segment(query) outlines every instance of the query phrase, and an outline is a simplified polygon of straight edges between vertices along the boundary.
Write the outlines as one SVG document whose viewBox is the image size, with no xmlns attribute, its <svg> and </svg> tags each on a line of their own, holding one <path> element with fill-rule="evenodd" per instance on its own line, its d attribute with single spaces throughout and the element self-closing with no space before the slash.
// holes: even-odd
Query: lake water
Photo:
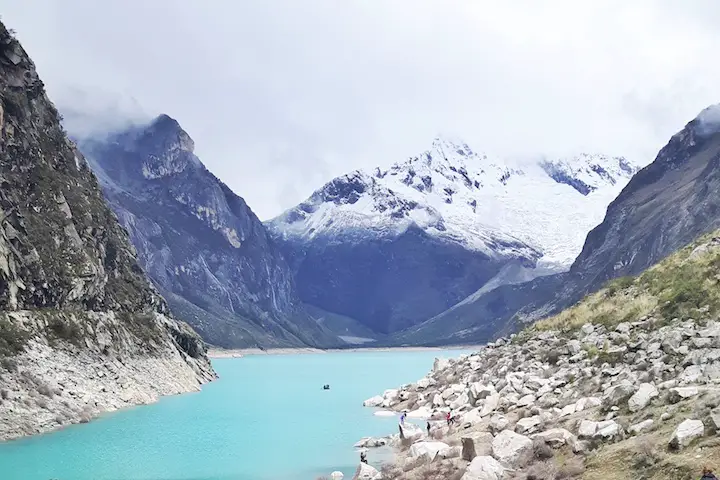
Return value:
<svg viewBox="0 0 720 480">
<path fill-rule="evenodd" d="M 48 434 L 0 444 L 0 480 L 312 480 L 338 469 L 350 480 L 357 466 L 359 457 L 352 445 L 363 436 L 378 436 L 397 432 L 397 419 L 374 416 L 372 409 L 362 408 L 362 401 L 387 389 L 418 380 L 429 371 L 436 356 L 457 357 L 465 351 L 444 351 L 349 352 L 318 354 L 255 356 L 232 359 L 216 359 L 213 363 L 221 378 L 203 388 L 202 392 L 164 398 L 156 404 L 128 409 L 110 414 L 88 424 L 76 425 Z M 376 452 L 369 450 L 369 462 L 378 461 Z M 324 383 L 332 385 L 329 391 L 321 390 Z"/>
</svg>

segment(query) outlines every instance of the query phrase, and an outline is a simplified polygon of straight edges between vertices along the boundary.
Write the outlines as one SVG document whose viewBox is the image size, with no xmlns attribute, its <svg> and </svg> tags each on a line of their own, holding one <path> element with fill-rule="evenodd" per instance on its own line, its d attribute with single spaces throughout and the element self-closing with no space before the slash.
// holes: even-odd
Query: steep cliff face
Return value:
<svg viewBox="0 0 720 480">
<path fill-rule="evenodd" d="M 540 278 L 517 286 L 505 286 L 481 295 L 399 335 L 396 340 L 409 343 L 458 343 L 482 341 L 557 312 L 582 299 L 587 293 L 597 291 L 610 279 L 640 273 L 704 233 L 720 228 L 720 196 L 716 195 L 720 187 L 720 106 L 712 106 L 702 112 L 671 139 L 652 163 L 637 173 L 609 206 L 604 221 L 588 234 L 582 250 L 568 273 Z"/>
<path fill-rule="evenodd" d="M 194 142 L 173 118 L 162 115 L 149 124 L 113 134 L 106 138 L 82 141 L 80 146 L 101 181 L 104 193 L 137 250 L 140 263 L 162 292 L 176 315 L 191 324 L 210 343 L 225 347 L 251 347 L 332 346 L 340 341 L 311 318 L 300 303 L 289 267 L 262 224 L 244 201 L 208 171 L 194 153 Z"/>
<path fill-rule="evenodd" d="M 47 97 L 33 64 L 17 40 L 0 23 L 0 369 L 3 377 L 0 408 L 0 439 L 45 430 L 95 414 L 115 401 L 119 404 L 136 404 L 140 395 L 148 402 L 159 395 L 191 390 L 214 377 L 201 340 L 189 327 L 170 318 L 166 303 L 149 282 L 138 265 L 127 236 L 104 201 L 98 183 L 83 158 L 61 128 L 57 111 Z M 102 378 L 95 375 L 95 370 L 119 362 L 126 378 Z M 68 403 L 65 411 L 50 422 L 46 411 L 49 400 Z M 120 402 L 120 382 L 138 386 Z M 90 401 L 102 390 L 112 391 L 95 404 Z M 85 386 L 81 394 L 73 388 L 79 381 Z"/>
<path fill-rule="evenodd" d="M 368 172 L 358 171 L 333 179 L 303 203 L 266 223 L 295 270 L 302 300 L 309 304 L 356 319 L 378 332 L 392 333 L 437 315 L 481 289 L 522 282 L 544 275 L 567 270 L 579 251 L 586 233 L 601 220 L 604 209 L 637 168 L 624 158 L 585 154 L 570 158 L 521 162 L 491 157 L 472 150 L 466 143 L 437 138 L 430 150 L 384 169 Z"/>
</svg>

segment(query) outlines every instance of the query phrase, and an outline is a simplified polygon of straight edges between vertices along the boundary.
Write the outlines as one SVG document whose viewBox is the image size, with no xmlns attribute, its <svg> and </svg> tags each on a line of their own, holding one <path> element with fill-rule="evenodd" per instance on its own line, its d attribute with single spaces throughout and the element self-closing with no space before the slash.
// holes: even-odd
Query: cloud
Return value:
<svg viewBox="0 0 720 480">
<path fill-rule="evenodd" d="M 204 3 L 187 0 L 0 0 L 3 19 L 14 30 L 36 62 L 53 100 L 79 127 L 112 125 L 162 113 L 174 116 L 195 140 L 197 153 L 210 169 L 245 199 L 261 218 L 269 218 L 294 205 L 331 178 L 354 169 L 385 165 L 425 150 L 438 132 L 463 138 L 474 150 L 506 155 L 563 155 L 585 150 L 624 155 L 648 163 L 669 137 L 702 109 L 720 99 L 720 65 L 713 61 L 720 46 L 720 7 L 710 0 L 667 1 L 571 0 L 496 2 L 488 0 L 272 0 L 212 0 Z"/>
</svg>

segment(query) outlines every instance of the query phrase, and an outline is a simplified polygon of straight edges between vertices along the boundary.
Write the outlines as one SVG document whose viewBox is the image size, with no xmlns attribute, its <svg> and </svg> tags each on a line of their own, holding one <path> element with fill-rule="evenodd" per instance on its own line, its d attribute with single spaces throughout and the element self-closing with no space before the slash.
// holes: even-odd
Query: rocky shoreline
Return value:
<svg viewBox="0 0 720 480">
<path fill-rule="evenodd" d="M 132 406 L 153 403 L 163 396 L 198 391 L 202 385 L 215 379 L 216 375 L 203 353 L 193 357 L 178 344 L 167 337 L 159 337 L 157 343 L 145 350 L 136 344 L 114 313 L 86 313 L 95 323 L 95 332 L 85 338 L 82 348 L 61 339 L 53 339 L 38 335 L 28 341 L 22 353 L 11 357 L 0 358 L 0 442 L 55 430 L 71 424 L 87 422 L 101 414 Z M 12 319 L 28 327 L 45 321 L 34 312 L 11 312 Z M 170 329 L 183 328 L 180 323 L 158 314 L 155 320 Z M 192 332 L 188 337 L 192 341 L 198 340 Z M 68 322 L 73 320 L 68 313 Z"/>
<path fill-rule="evenodd" d="M 409 419 L 431 420 L 431 433 L 408 422 L 402 432 L 378 439 L 364 438 L 355 446 L 370 449 L 391 444 L 397 452 L 396 462 L 378 469 L 362 463 L 354 478 L 368 480 L 438 479 L 457 480 L 496 480 L 512 478 L 551 480 L 558 478 L 632 478 L 644 471 L 644 478 L 693 478 L 702 468 L 703 461 L 720 466 L 720 363 L 720 322 L 710 319 L 663 322 L 660 318 L 646 317 L 639 321 L 605 325 L 586 324 L 579 328 L 562 331 L 531 329 L 496 341 L 457 359 L 436 359 L 432 371 L 417 382 L 389 390 L 364 402 L 365 406 L 406 413 Z M 445 421 L 448 412 L 455 421 L 451 424 Z"/>
</svg>

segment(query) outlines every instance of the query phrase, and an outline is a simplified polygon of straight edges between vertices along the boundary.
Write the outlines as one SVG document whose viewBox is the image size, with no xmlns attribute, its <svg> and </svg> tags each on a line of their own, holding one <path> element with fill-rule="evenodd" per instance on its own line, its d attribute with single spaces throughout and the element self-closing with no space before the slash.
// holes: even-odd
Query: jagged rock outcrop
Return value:
<svg viewBox="0 0 720 480">
<path fill-rule="evenodd" d="M 149 124 L 114 133 L 103 139 L 86 139 L 79 144 L 101 182 L 105 196 L 132 240 L 142 266 L 167 299 L 175 315 L 191 324 L 209 343 L 228 348 L 251 347 L 333 346 L 342 343 L 307 313 L 301 303 L 288 265 L 260 222 L 244 200 L 208 171 L 194 152 L 194 142 L 173 118 L 163 114 Z"/>
<path fill-rule="evenodd" d="M 171 318 L 166 303 L 149 282 L 138 265 L 126 234 L 104 201 L 97 180 L 61 127 L 58 113 L 46 94 L 33 64 L 16 38 L 0 23 L 0 440 L 53 429 L 70 422 L 85 421 L 102 411 L 154 400 L 161 395 L 197 390 L 201 384 L 216 378 L 199 337 L 186 325 Z"/>
<path fill-rule="evenodd" d="M 501 285 L 523 282 L 542 275 L 566 270 L 579 251 L 586 233 L 601 220 L 604 209 L 636 169 L 626 159 L 586 154 L 570 159 L 520 163 L 476 153 L 464 143 L 437 138 L 429 151 L 386 168 L 370 172 L 356 171 L 332 180 L 295 208 L 266 223 L 292 265 L 303 302 L 355 319 L 375 331 L 386 334 L 402 330 L 443 312 L 472 295 L 476 296 Z"/>
<path fill-rule="evenodd" d="M 397 336 L 395 342 L 412 344 L 423 343 L 443 344 L 481 342 L 517 329 L 526 324 L 560 311 L 578 301 L 590 292 L 597 291 L 610 279 L 638 274 L 704 233 L 720 228 L 720 197 L 714 194 L 720 186 L 720 125 L 718 121 L 720 106 L 712 106 L 702 112 L 671 139 L 652 163 L 635 174 L 608 208 L 603 222 L 588 233 L 583 249 L 568 272 L 535 279 L 525 284 L 504 286 L 462 303 L 458 306 Z"/>
</svg>

